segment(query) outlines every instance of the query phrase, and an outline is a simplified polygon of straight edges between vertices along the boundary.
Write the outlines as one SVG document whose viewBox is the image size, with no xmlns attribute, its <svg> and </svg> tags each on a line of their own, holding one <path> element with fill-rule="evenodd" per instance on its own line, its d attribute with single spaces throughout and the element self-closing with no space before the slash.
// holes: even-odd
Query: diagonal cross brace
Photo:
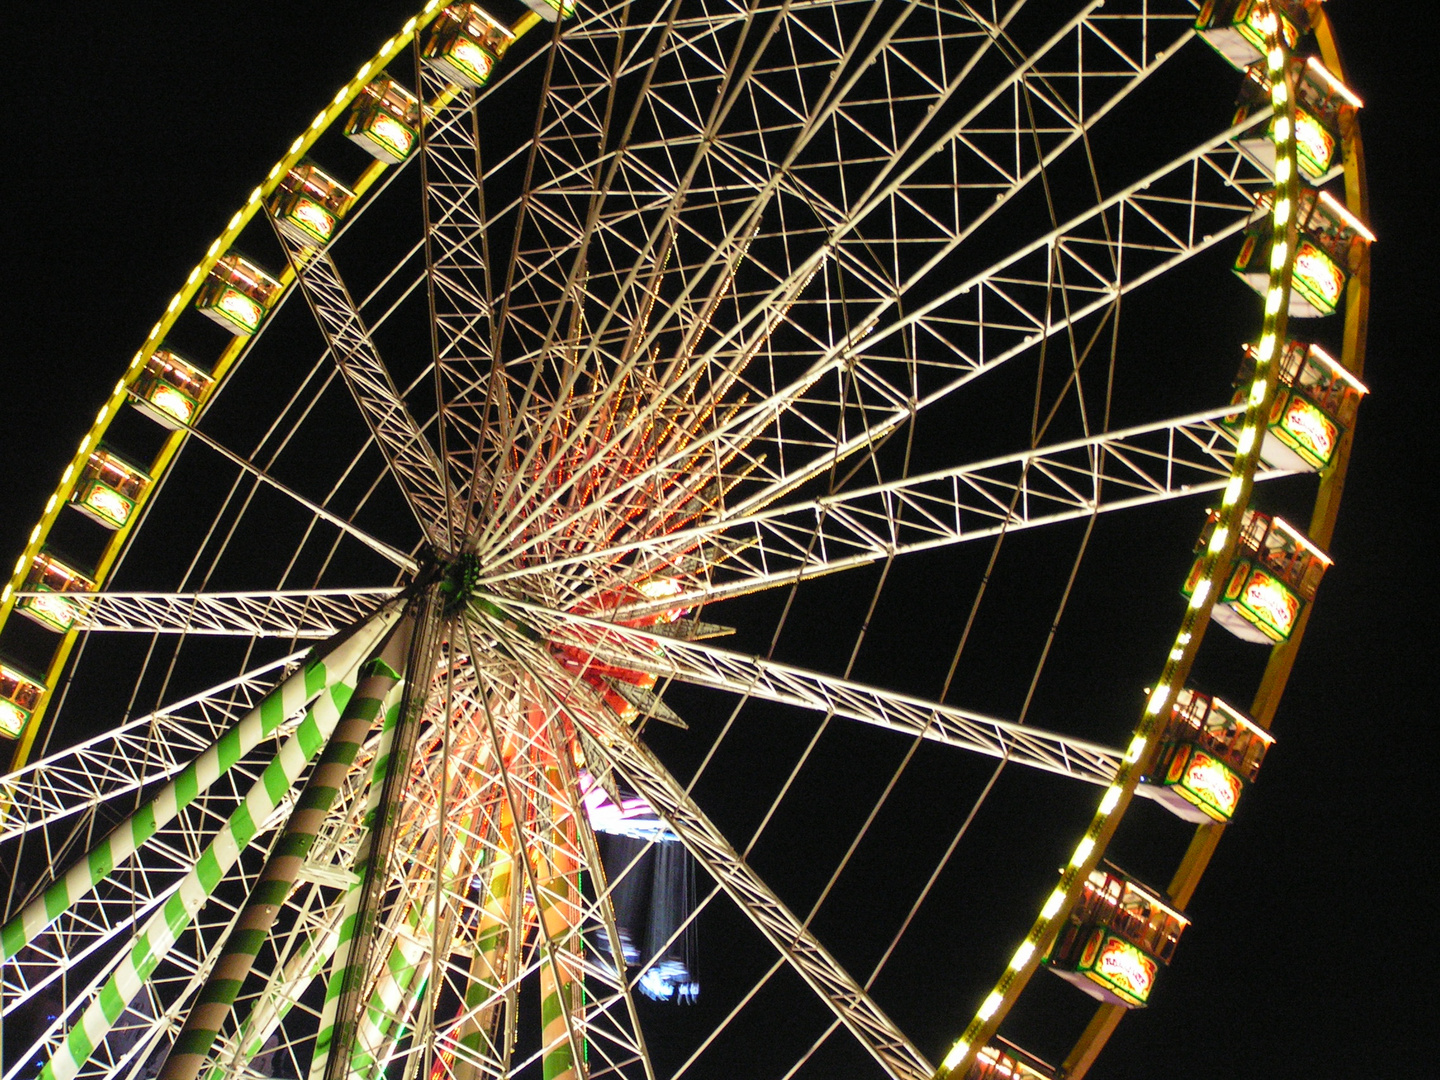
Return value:
<svg viewBox="0 0 1440 1080">
<path fill-rule="evenodd" d="M 571 710 L 576 722 L 594 738 L 609 765 L 654 809 L 731 899 L 737 904 L 805 982 L 894 1080 L 929 1080 L 934 1070 L 922 1054 L 803 923 L 752 869 L 658 759 L 631 730 L 601 707 Z"/>
<path fill-rule="evenodd" d="M 435 451 L 414 419 L 381 358 L 367 326 L 327 249 L 319 250 L 301 244 L 276 227 L 315 318 L 336 363 L 412 512 L 431 542 L 446 550 L 449 546 L 446 531 L 448 496 L 443 470 Z"/>
<path fill-rule="evenodd" d="M 1004 720 L 749 655 L 715 648 L 703 642 L 686 641 L 516 600 L 494 598 L 494 603 L 516 613 L 518 621 L 543 632 L 548 640 L 577 648 L 603 661 L 666 678 L 829 713 L 1094 784 L 1108 786 L 1117 771 L 1123 751 L 1062 734 Z"/>
</svg>

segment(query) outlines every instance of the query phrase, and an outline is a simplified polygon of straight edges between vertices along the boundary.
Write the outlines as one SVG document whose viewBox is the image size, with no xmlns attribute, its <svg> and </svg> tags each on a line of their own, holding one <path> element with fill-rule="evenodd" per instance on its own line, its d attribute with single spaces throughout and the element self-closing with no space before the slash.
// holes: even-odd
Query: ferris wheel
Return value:
<svg viewBox="0 0 1440 1080">
<path fill-rule="evenodd" d="M 503 0 L 428 2 L 325 105 L 216 238 L 127 365 L 45 508 L 0 600 L 0 730 L 15 746 L 0 792 L 0 856 L 8 883 L 0 935 L 0 1077 L 633 1078 L 830 1075 L 987 1080 L 1084 1076 L 1122 1018 L 1163 991 L 1197 883 L 1274 740 L 1269 730 L 1323 575 L 1361 397 L 1370 246 L 1355 95 L 1319 0 L 1075 0 L 1074 4 Z"/>
</svg>

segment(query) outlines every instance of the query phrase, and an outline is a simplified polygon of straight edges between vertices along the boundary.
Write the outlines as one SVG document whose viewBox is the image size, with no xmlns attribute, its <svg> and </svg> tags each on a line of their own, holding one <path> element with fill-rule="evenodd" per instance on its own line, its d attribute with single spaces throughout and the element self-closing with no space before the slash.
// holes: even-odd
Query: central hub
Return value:
<svg viewBox="0 0 1440 1080">
<path fill-rule="evenodd" d="M 477 556 L 472 553 L 462 554 L 443 566 L 441 573 L 440 590 L 444 596 L 445 615 L 452 615 L 464 608 L 469 602 L 480 577 L 480 564 Z"/>
</svg>

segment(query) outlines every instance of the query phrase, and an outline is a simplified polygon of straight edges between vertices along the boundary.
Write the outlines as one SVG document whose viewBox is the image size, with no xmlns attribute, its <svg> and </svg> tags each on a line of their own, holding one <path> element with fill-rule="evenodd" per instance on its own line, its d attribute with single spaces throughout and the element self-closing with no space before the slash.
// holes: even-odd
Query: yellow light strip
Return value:
<svg viewBox="0 0 1440 1080">
<path fill-rule="evenodd" d="M 1317 74 L 1335 91 L 1357 108 L 1363 107 L 1364 103 L 1356 94 L 1334 75 L 1317 57 L 1311 56 L 1307 62 L 1307 66 Z"/>
<path fill-rule="evenodd" d="M 1261 450 L 1256 434 L 1268 417 L 1278 386 L 1277 342 L 1284 338 L 1293 268 L 1293 248 L 1288 244 L 1293 211 L 1299 192 L 1292 115 L 1294 106 L 1285 76 L 1289 58 L 1282 39 L 1273 32 L 1266 58 L 1271 82 L 1272 138 L 1276 148 L 1277 191 L 1271 207 L 1273 248 L 1280 256 L 1271 260 L 1270 284 L 1265 297 L 1263 331 L 1254 356 L 1254 381 L 1247 397 L 1241 440 L 1250 449 L 1238 451 L 1223 495 L 1218 528 L 1202 557 L 1202 574 L 1183 617 L 1179 633 L 1112 784 L 1104 796 L 1061 881 L 1047 899 L 1024 942 L 1034 947 L 1023 965 L 1007 968 L 937 1070 L 937 1080 L 959 1080 L 978 1051 L 993 1037 L 1006 1012 L 1056 938 L 1063 920 L 1104 850 L 1155 751 L 1165 725 L 1161 717 L 1173 688 L 1183 686 L 1210 617 L 1216 583 L 1228 574 Z"/>
<path fill-rule="evenodd" d="M 1322 190 L 1319 194 L 1320 199 L 1345 222 L 1358 232 L 1368 241 L 1372 243 L 1376 241 L 1376 237 L 1361 220 L 1327 191 Z"/>
</svg>

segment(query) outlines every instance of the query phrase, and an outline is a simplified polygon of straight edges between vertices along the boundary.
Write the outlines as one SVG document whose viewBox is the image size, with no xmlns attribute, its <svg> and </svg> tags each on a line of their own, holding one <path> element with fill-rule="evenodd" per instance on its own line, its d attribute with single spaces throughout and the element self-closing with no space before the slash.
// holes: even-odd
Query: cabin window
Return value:
<svg viewBox="0 0 1440 1080">
<path fill-rule="evenodd" d="M 46 688 L 40 680 L 7 663 L 0 663 L 0 736 L 17 739 L 25 728 L 33 712 L 44 696 Z"/>
<path fill-rule="evenodd" d="M 256 333 L 283 290 L 281 283 L 238 254 L 231 253 L 221 257 L 212 268 L 196 299 L 196 309 L 238 337 Z"/>
<path fill-rule="evenodd" d="M 1297 223 L 1300 235 L 1295 253 L 1289 314 L 1294 317 L 1321 317 L 1336 312 L 1351 274 L 1361 267 L 1368 247 L 1375 235 L 1328 192 L 1303 188 L 1297 204 Z M 1262 296 L 1268 291 L 1270 278 L 1269 261 L 1273 222 L 1269 209 L 1274 194 L 1268 194 L 1259 201 L 1260 214 L 1246 231 L 1233 271 Z"/>
<path fill-rule="evenodd" d="M 1320 580 L 1332 561 L 1299 531 L 1284 520 L 1252 510 L 1246 510 L 1229 576 L 1212 612 L 1214 619 L 1244 640 L 1268 644 L 1288 639 L 1305 605 L 1313 599 Z M 1188 598 L 1197 586 L 1204 556 L 1197 555 L 1182 591 Z M 1203 552 L 1219 518 L 1212 510 L 1195 549 Z"/>
<path fill-rule="evenodd" d="M 1108 865 L 1092 872 L 1069 916 L 1046 963 L 1050 969 L 1103 1002 L 1131 1008 L 1146 1004 L 1160 967 L 1167 965 L 1189 920 L 1150 889 Z"/>
<path fill-rule="evenodd" d="M 1353 132 L 1356 110 L 1362 106 L 1362 101 L 1316 58 L 1293 57 L 1290 62 L 1290 84 L 1295 87 L 1295 130 L 1298 166 L 1303 177 L 1312 185 L 1318 186 L 1335 176 L 1342 164 L 1343 141 Z M 1266 65 L 1257 63 L 1246 72 L 1237 104 L 1236 124 L 1260 112 L 1271 114 L 1271 87 Z M 1273 177 L 1275 169 L 1275 153 L 1272 115 L 1265 127 L 1241 138 L 1237 143 L 1246 154 Z"/>
<path fill-rule="evenodd" d="M 419 99 L 399 83 L 387 76 L 381 76 L 368 84 L 356 98 L 345 127 L 345 135 L 380 161 L 399 164 L 406 160 L 418 142 L 421 111 Z"/>
<path fill-rule="evenodd" d="M 162 425 L 173 430 L 192 423 L 199 408 L 215 381 L 209 374 L 168 349 L 159 349 L 149 357 L 144 367 L 130 384 L 133 405 Z"/>
</svg>

